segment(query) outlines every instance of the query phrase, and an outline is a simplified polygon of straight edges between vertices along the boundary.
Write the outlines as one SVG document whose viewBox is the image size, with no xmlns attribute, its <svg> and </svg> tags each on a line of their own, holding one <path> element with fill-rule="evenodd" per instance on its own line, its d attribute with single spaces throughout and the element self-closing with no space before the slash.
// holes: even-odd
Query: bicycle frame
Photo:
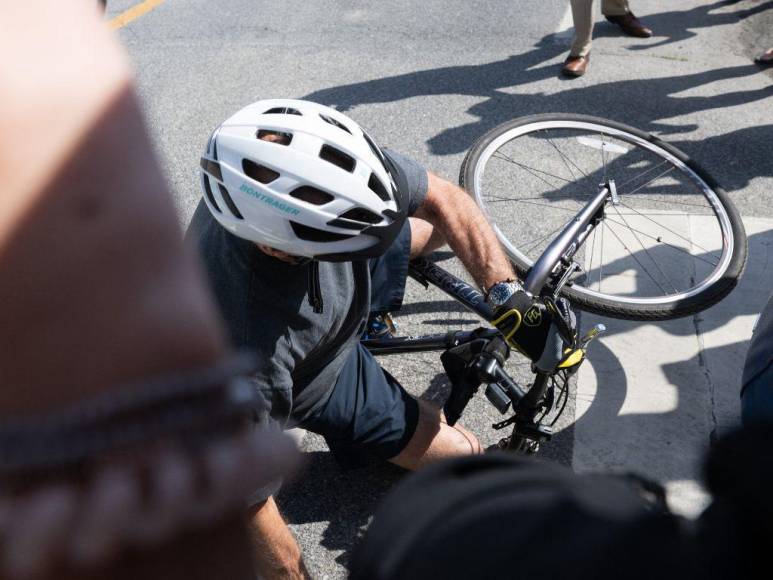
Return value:
<svg viewBox="0 0 773 580">
<path fill-rule="evenodd" d="M 534 295 L 548 294 L 557 295 L 563 275 L 571 265 L 573 256 L 603 216 L 604 208 L 611 197 L 609 184 L 603 184 L 597 193 L 564 228 L 532 266 L 524 281 L 524 289 Z M 493 314 L 482 293 L 467 283 L 425 258 L 419 258 L 410 262 L 409 275 L 427 287 L 432 284 L 487 322 L 491 322 Z M 473 332 L 467 331 L 451 332 L 421 336 L 365 339 L 361 342 L 369 351 L 376 355 L 398 354 L 412 352 L 442 351 L 468 341 Z"/>
<path fill-rule="evenodd" d="M 541 424 L 548 410 L 540 416 L 540 411 L 553 406 L 553 378 L 559 371 L 547 374 L 532 367 L 535 375 L 531 388 L 525 389 L 513 380 L 500 364 L 490 358 L 478 358 L 474 365 L 480 381 L 488 384 L 486 395 L 490 402 L 503 414 L 512 408 L 513 416 L 491 426 L 497 430 L 514 424 L 513 434 L 499 442 L 501 448 L 536 451 L 540 441 L 550 440 L 552 434 L 552 427 Z M 571 275 L 581 268 L 572 258 L 588 236 L 603 218 L 606 203 L 616 203 L 614 182 L 600 184 L 599 190 L 548 246 L 525 276 L 524 289 L 533 295 L 555 300 L 564 284 L 571 283 Z M 409 275 L 427 287 L 432 284 L 487 322 L 492 322 L 493 314 L 480 291 L 427 259 L 420 258 L 409 262 Z M 396 354 L 414 352 L 446 351 L 481 337 L 481 328 L 474 331 L 454 331 L 433 335 L 363 339 L 362 344 L 374 355 Z M 465 390 L 459 408 L 452 412 L 451 423 L 456 420 L 478 387 Z M 573 348 L 583 348 L 604 328 L 596 328 L 580 341 L 575 337 Z M 562 370 L 565 383 L 570 374 Z"/>
</svg>

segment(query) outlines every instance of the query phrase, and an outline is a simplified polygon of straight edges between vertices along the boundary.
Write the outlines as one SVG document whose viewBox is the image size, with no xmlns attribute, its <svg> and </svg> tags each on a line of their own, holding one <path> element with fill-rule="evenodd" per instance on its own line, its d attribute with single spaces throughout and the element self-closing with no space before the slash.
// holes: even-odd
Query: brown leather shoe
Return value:
<svg viewBox="0 0 773 580">
<path fill-rule="evenodd" d="M 767 67 L 769 66 L 773 66 L 773 48 L 766 51 L 759 56 L 754 59 L 754 62 L 759 65 Z"/>
<path fill-rule="evenodd" d="M 647 38 L 652 36 L 652 30 L 646 27 L 637 19 L 633 13 L 629 12 L 623 15 L 605 15 L 605 18 L 610 22 L 619 26 L 626 35 L 642 38 Z"/>
<path fill-rule="evenodd" d="M 579 77 L 585 74 L 589 63 L 590 54 L 583 56 L 570 56 L 566 59 L 563 67 L 561 71 L 563 75 L 573 77 Z"/>
</svg>

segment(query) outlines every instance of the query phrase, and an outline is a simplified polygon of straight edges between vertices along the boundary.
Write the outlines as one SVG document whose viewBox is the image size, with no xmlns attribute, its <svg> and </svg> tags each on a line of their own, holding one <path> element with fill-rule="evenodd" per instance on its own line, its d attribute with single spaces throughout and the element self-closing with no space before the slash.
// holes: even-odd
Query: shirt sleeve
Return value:
<svg viewBox="0 0 773 580">
<path fill-rule="evenodd" d="M 389 149 L 384 149 L 383 152 L 405 176 L 408 187 L 408 194 L 409 200 L 408 211 L 408 215 L 413 215 L 423 203 L 426 198 L 428 189 L 428 178 L 426 168 L 417 162 L 403 155 Z"/>
<path fill-rule="evenodd" d="M 282 430 L 280 423 L 272 417 L 267 403 L 266 406 L 255 410 L 253 428 L 256 433 L 264 433 L 268 434 Z M 270 481 L 256 489 L 251 493 L 248 499 L 248 506 L 253 507 L 265 502 L 268 498 L 277 494 L 282 487 L 283 481 L 280 477 Z"/>
<path fill-rule="evenodd" d="M 269 352 L 270 349 L 254 346 L 252 350 L 257 353 L 258 368 L 251 378 L 254 387 L 262 397 L 262 404 L 256 406 L 253 416 L 253 428 L 257 434 L 263 433 L 270 434 L 284 429 L 291 411 L 292 403 L 292 379 L 291 375 L 292 363 L 288 348 L 284 347 L 284 339 L 279 339 L 273 352 Z M 280 477 L 253 491 L 248 500 L 248 506 L 256 506 L 279 492 L 283 482 Z"/>
<path fill-rule="evenodd" d="M 747 354 L 743 371 L 742 390 L 761 375 L 773 367 L 773 295 L 772 293 L 756 324 Z"/>
<path fill-rule="evenodd" d="M 280 312 L 266 306 L 271 300 L 280 301 L 271 294 L 267 301 L 255 299 L 272 290 L 273 285 L 260 282 L 260 274 L 253 266 L 254 246 L 233 236 L 215 222 L 201 202 L 196 211 L 187 235 L 188 241 L 196 246 L 204 266 L 209 286 L 229 335 L 231 344 L 238 350 L 244 350 L 255 355 L 257 367 L 250 379 L 254 389 L 260 394 L 262 400 L 254 409 L 254 429 L 259 432 L 268 432 L 282 429 L 288 419 L 292 405 L 292 373 L 294 366 L 286 325 L 282 324 Z M 275 480 L 254 491 L 249 500 L 250 505 L 257 505 L 276 493 L 281 486 L 281 480 Z"/>
</svg>

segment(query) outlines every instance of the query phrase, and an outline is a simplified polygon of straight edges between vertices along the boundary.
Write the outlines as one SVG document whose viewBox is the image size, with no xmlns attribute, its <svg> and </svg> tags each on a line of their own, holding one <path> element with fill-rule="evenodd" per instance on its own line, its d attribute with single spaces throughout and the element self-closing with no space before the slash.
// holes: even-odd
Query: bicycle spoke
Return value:
<svg viewBox="0 0 773 580">
<path fill-rule="evenodd" d="M 567 163 L 571 163 L 585 178 L 589 177 L 583 170 L 563 153 L 558 147 L 550 138 L 551 137 L 546 137 L 549 144 L 556 150 L 572 176 L 572 178 L 576 180 L 574 173 L 571 169 Z M 543 134 L 546 130 L 542 130 Z"/>
<path fill-rule="evenodd" d="M 546 203 L 539 203 L 532 201 L 526 201 L 521 199 L 515 198 L 499 198 L 498 196 L 494 196 L 494 194 L 485 194 L 488 196 L 496 197 L 496 199 L 487 203 L 512 202 L 521 203 L 554 209 L 558 209 L 569 212 L 574 214 L 578 213 L 576 208 L 566 208 L 562 206 L 553 205 Z"/>
<path fill-rule="evenodd" d="M 665 296 L 669 295 L 667 293 L 660 284 L 649 272 L 637 257 L 630 249 L 625 243 L 611 227 L 612 226 L 607 226 L 609 230 L 617 239 L 621 244 L 629 253 L 634 260 L 658 287 Z M 606 220 L 601 223 L 606 224 Z"/>
<path fill-rule="evenodd" d="M 672 165 L 670 168 L 660 174 L 644 184 L 629 192 L 619 195 L 631 195 L 635 193 L 661 177 L 669 173 L 676 168 Z"/>
<path fill-rule="evenodd" d="M 622 205 L 633 211 L 637 214 L 652 222 L 675 235 L 685 241 L 692 246 L 696 247 L 705 253 L 713 255 L 711 251 L 701 246 L 690 239 L 688 239 L 683 236 L 660 223 L 656 222 L 649 217 L 645 214 L 639 212 L 633 208 L 621 202 Z"/>
<path fill-rule="evenodd" d="M 677 205 L 693 207 L 700 207 L 706 209 L 710 209 L 707 205 L 703 204 L 692 204 L 678 201 L 670 200 L 648 199 L 648 201 L 659 203 Z M 651 195 L 657 195 L 655 194 L 641 193 L 636 195 L 636 200 L 641 199 Z M 624 195 L 629 195 L 628 193 Z"/>
<path fill-rule="evenodd" d="M 617 186 L 619 189 L 623 187 L 629 183 L 642 177 L 648 173 L 667 163 L 667 160 L 664 160 L 652 167 L 620 184 Z"/>
<path fill-rule="evenodd" d="M 677 212 L 671 213 L 666 211 L 658 212 L 656 211 L 655 213 L 637 212 L 619 212 L 623 215 L 638 215 L 647 216 L 651 215 L 660 216 L 665 216 L 674 217 L 672 216 L 689 217 L 693 216 L 700 217 L 705 217 L 706 214 L 693 213 Z"/>
<path fill-rule="evenodd" d="M 697 256 L 684 249 L 664 241 L 660 237 L 656 237 L 635 228 L 628 226 L 628 229 L 654 240 L 675 250 L 686 254 L 694 258 L 705 262 L 715 267 L 719 264 L 717 263 L 713 263 L 706 259 L 700 256 Z M 626 228 L 626 225 L 608 217 L 604 219 Z"/>
<path fill-rule="evenodd" d="M 524 201 L 540 201 L 538 200 L 547 201 L 553 201 L 557 199 L 562 200 L 568 200 L 575 201 L 571 195 L 567 195 L 565 196 L 552 196 L 548 197 L 544 196 L 534 197 L 511 198 Z M 590 194 L 584 194 L 584 196 L 590 196 Z M 579 204 L 581 203 L 577 202 Z"/>
<path fill-rule="evenodd" d="M 658 270 L 663 277 L 671 286 L 674 290 L 675 293 L 678 293 L 679 291 L 668 276 L 665 273 L 656 260 L 652 256 L 649 251 L 644 244 L 637 234 L 632 230 L 631 230 L 634 234 L 634 236 L 641 246 L 645 253 L 655 265 Z M 631 229 L 630 226 L 624 216 L 622 216 L 617 208 L 617 206 L 613 206 L 617 212 L 620 217 L 629 229 Z"/>
<path fill-rule="evenodd" d="M 556 189 L 555 185 L 540 177 L 537 173 L 540 173 L 571 184 L 575 182 L 536 168 L 520 163 L 500 152 L 496 152 L 495 154 L 492 154 L 492 158 L 509 162 L 524 169 L 551 187 L 551 189 Z"/>
<path fill-rule="evenodd" d="M 551 232 L 539 238 L 531 244 L 528 249 L 523 253 L 528 256 L 528 253 L 538 244 L 545 239 L 549 237 L 563 229 L 565 225 L 562 225 L 557 228 Z M 529 243 L 528 241 L 524 243 Z"/>
</svg>

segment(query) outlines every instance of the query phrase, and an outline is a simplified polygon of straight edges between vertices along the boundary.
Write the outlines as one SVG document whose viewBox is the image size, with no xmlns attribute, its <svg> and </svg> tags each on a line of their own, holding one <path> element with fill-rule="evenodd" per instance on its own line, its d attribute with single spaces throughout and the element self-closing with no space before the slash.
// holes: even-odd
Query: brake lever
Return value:
<svg viewBox="0 0 773 580">
<path fill-rule="evenodd" d="M 577 349 L 577 333 L 573 330 L 561 311 L 555 299 L 549 296 L 543 298 L 544 301 L 552 311 L 560 334 L 561 336 L 568 345 L 572 345 L 572 349 Z"/>
<path fill-rule="evenodd" d="M 562 288 L 568 283 L 575 272 L 583 272 L 582 268 L 576 261 L 572 260 L 557 283 L 554 285 L 552 297 L 554 300 L 558 299 Z"/>
</svg>

